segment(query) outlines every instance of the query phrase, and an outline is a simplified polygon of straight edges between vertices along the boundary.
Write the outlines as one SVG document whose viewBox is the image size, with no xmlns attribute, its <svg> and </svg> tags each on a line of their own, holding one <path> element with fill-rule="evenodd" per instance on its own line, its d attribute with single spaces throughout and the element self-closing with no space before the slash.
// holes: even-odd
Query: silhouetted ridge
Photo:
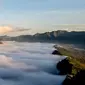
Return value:
<svg viewBox="0 0 85 85">
<path fill-rule="evenodd" d="M 84 31 L 80 32 L 74 32 L 76 31 L 68 32 L 63 30 L 60 30 L 56 31 L 42 33 L 38 33 L 34 35 L 22 35 L 15 37 L 1 36 L 0 39 L 3 40 L 9 40 L 13 41 L 11 40 L 15 41 L 19 41 L 20 43 L 20 41 L 25 42 L 54 42 L 67 43 L 71 43 L 75 44 L 73 43 L 77 44 L 75 43 L 80 44 L 85 44 L 85 32 Z"/>
</svg>

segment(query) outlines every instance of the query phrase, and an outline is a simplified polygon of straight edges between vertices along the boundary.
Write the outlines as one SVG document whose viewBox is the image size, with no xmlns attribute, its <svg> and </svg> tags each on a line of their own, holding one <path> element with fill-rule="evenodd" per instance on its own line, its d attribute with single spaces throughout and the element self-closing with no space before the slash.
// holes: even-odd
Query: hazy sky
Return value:
<svg viewBox="0 0 85 85">
<path fill-rule="evenodd" d="M 8 25 L 21 27 L 30 28 L 36 32 L 37 31 L 38 33 L 38 29 L 40 32 L 41 30 L 44 31 L 52 30 L 56 29 L 60 29 L 62 28 L 57 28 L 57 25 L 66 24 L 85 24 L 85 0 L 0 0 L 0 23 L 1 27 L 3 25 Z"/>
</svg>

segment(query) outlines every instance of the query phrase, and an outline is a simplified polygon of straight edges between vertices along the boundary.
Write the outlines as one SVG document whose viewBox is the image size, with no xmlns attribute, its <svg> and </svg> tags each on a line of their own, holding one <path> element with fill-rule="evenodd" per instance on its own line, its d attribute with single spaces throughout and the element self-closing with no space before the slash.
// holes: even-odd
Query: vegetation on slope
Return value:
<svg viewBox="0 0 85 85">
<path fill-rule="evenodd" d="M 67 59 L 69 62 L 69 63 L 73 65 L 72 69 L 72 73 L 70 74 L 75 75 L 77 75 L 75 74 L 81 70 L 85 70 L 85 51 L 84 50 L 80 50 L 72 48 L 69 48 L 57 47 L 58 51 L 63 55 L 69 56 L 67 58 Z"/>
<path fill-rule="evenodd" d="M 62 72 L 62 74 L 66 72 L 67 72 L 67 76 L 63 83 L 63 85 L 85 85 L 85 51 L 83 50 L 73 48 L 65 47 L 54 47 L 57 48 L 58 51 L 63 55 L 69 56 L 68 57 L 57 64 L 58 69 L 59 67 L 60 72 Z"/>
</svg>

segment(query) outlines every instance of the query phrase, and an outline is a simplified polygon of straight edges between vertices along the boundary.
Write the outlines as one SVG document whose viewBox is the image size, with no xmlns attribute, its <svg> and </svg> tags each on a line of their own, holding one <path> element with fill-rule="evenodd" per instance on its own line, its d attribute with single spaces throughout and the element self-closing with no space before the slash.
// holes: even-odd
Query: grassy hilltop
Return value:
<svg viewBox="0 0 85 85">
<path fill-rule="evenodd" d="M 66 46 L 62 47 L 54 47 L 57 48 L 58 51 L 63 55 L 69 56 L 67 57 L 67 61 L 68 59 L 70 64 L 71 63 L 73 65 L 72 70 L 72 75 L 74 75 L 79 71 L 84 69 L 85 71 L 85 50 L 81 49 L 76 49 L 72 47 Z"/>
<path fill-rule="evenodd" d="M 70 68 L 70 73 L 67 73 L 67 76 L 63 83 L 63 85 L 85 85 L 85 50 L 83 49 L 77 49 L 72 47 L 66 46 L 63 47 L 59 46 L 55 46 L 53 47 L 57 48 L 58 52 L 59 52 L 63 55 L 69 56 L 64 60 L 60 61 L 57 66 L 61 65 L 59 66 L 61 67 L 58 67 L 61 72 L 64 72 L 68 70 L 69 72 L 68 68 L 69 69 L 70 67 L 71 64 L 72 66 L 71 70 Z M 66 68 L 66 66 L 68 66 L 69 67 Z"/>
</svg>

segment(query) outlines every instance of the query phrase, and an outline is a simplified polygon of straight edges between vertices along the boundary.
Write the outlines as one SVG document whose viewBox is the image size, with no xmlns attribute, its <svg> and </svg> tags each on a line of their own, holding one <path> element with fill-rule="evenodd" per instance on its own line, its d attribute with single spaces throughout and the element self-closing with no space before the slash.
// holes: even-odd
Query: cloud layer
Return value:
<svg viewBox="0 0 85 85">
<path fill-rule="evenodd" d="M 7 42 L 8 44 L 4 46 L 3 44 L 0 48 L 0 85 L 61 85 L 62 82 L 65 78 L 65 76 L 62 76 L 56 75 L 57 71 L 56 67 L 56 63 L 65 57 L 63 57 L 52 55 L 51 54 L 51 53 L 53 49 L 54 48 L 52 48 L 54 44 L 42 43 L 44 44 L 38 43 L 25 43 L 11 42 Z"/>
</svg>

